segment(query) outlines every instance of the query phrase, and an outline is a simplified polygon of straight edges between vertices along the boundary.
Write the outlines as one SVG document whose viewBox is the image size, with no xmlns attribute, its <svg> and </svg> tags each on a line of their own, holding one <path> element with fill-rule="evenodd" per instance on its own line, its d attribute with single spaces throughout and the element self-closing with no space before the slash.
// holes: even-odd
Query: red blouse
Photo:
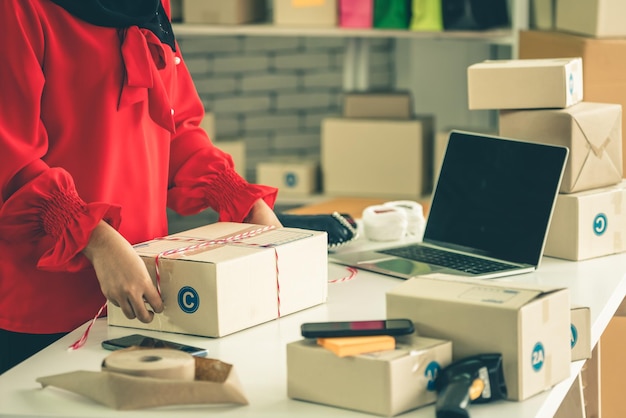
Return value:
<svg viewBox="0 0 626 418">
<path fill-rule="evenodd" d="M 179 50 L 175 52 L 148 30 L 134 26 L 123 30 L 95 26 L 76 18 L 49 0 L 2 0 L 0 4 L 0 24 L 4 39 L 0 44 L 0 195 L 0 328 L 19 332 L 34 333 L 67 332 L 91 319 L 105 301 L 91 265 L 81 253 L 95 225 L 104 218 L 133 244 L 167 234 L 166 205 L 184 215 L 196 213 L 208 207 L 215 209 L 223 221 L 242 221 L 256 200 L 262 197 L 271 207 L 276 197 L 276 189 L 248 183 L 234 171 L 232 158 L 214 146 L 199 125 L 204 110 Z"/>
</svg>

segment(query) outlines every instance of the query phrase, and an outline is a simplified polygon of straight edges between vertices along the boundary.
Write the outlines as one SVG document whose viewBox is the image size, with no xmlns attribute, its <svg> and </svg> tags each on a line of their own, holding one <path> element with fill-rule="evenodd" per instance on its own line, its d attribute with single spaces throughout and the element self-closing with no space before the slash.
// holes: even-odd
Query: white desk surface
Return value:
<svg viewBox="0 0 626 418">
<path fill-rule="evenodd" d="M 359 270 L 355 278 L 349 281 L 330 283 L 327 303 L 224 337 L 216 339 L 138 330 L 144 334 L 207 348 L 211 357 L 233 364 L 250 402 L 247 406 L 207 406 L 169 407 L 130 411 L 116 411 L 69 392 L 50 387 L 44 389 L 34 380 L 38 377 L 78 370 L 99 370 L 101 361 L 110 353 L 100 347 L 102 340 L 139 332 L 134 329 L 108 326 L 105 319 L 98 320 L 92 329 L 86 345 L 78 350 L 70 352 L 65 349 L 81 336 L 87 323 L 64 338 L 0 376 L 0 416 L 59 417 L 205 417 L 209 414 L 217 414 L 221 417 L 263 417 L 270 418 L 315 417 L 370 417 L 374 415 L 289 399 L 286 390 L 286 343 L 301 339 L 299 326 L 302 322 L 337 320 L 377 319 L 385 317 L 385 292 L 400 283 L 397 279 Z M 568 286 L 570 290 L 572 304 L 591 307 L 592 333 L 592 344 L 595 345 L 626 294 L 626 253 L 579 262 L 545 258 L 537 272 L 497 280 Z M 502 401 L 481 405 L 469 405 L 472 418 L 552 417 L 584 362 L 573 362 L 571 377 L 551 389 L 522 402 Z M 435 418 L 434 405 L 407 412 L 400 416 L 420 418 Z M 341 266 L 329 263 L 329 281 L 344 277 L 349 273 Z"/>
</svg>

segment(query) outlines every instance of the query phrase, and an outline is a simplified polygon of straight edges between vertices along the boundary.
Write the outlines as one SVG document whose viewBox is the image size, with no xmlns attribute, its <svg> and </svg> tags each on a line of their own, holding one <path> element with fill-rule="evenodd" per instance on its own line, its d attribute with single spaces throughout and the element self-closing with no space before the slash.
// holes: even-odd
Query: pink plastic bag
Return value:
<svg viewBox="0 0 626 418">
<path fill-rule="evenodd" d="M 373 0 L 339 0 L 339 27 L 365 28 L 371 28 L 373 20 Z"/>
</svg>

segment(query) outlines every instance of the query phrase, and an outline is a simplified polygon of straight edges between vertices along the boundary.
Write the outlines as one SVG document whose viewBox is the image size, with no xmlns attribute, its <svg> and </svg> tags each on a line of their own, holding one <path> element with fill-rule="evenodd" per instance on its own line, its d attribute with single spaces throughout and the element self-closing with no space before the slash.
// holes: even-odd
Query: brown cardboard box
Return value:
<svg viewBox="0 0 626 418">
<path fill-rule="evenodd" d="M 571 331 L 571 360 L 574 361 L 586 359 L 590 358 L 592 354 L 591 339 L 591 321 L 590 308 L 582 306 L 575 306 L 571 308 L 571 323 L 570 327 Z"/>
<path fill-rule="evenodd" d="M 568 58 L 555 58 L 537 59 L 489 60 L 471 65 L 467 68 L 469 109 L 515 109 L 548 108 L 565 108 L 583 100 L 583 89 L 582 60 L 575 56 Z"/>
<path fill-rule="evenodd" d="M 412 409 L 435 402 L 434 380 L 439 370 L 451 363 L 452 347 L 450 341 L 411 336 L 409 337 L 398 337 L 396 349 L 342 358 L 316 344 L 314 339 L 296 341 L 287 345 L 287 391 L 290 398 L 320 403 L 385 416 L 393 416 Z"/>
<path fill-rule="evenodd" d="M 535 142 L 566 146 L 570 151 L 560 188 L 560 193 L 571 193 L 619 184 L 623 176 L 622 147 L 622 110 L 621 105 L 585 102 L 581 102 L 564 109 L 540 109 L 505 111 L 499 112 L 499 132 L 501 136 Z"/>
<path fill-rule="evenodd" d="M 405 120 L 382 120 L 327 118 L 322 123 L 322 142 L 321 146 L 323 190 L 326 194 L 333 196 L 382 198 L 390 200 L 418 200 L 432 188 L 432 159 L 433 125 L 431 116 L 417 119 Z"/>
<path fill-rule="evenodd" d="M 626 212 L 622 207 L 626 199 L 626 180 L 615 186 L 590 190 L 571 194 L 558 194 L 544 250 L 544 255 L 577 261 L 618 253 L 626 251 L 626 240 L 624 236 L 626 229 Z"/>
<path fill-rule="evenodd" d="M 556 16 L 556 0 L 531 0 L 530 15 L 531 27 L 543 30 L 549 30 L 554 29 Z"/>
<path fill-rule="evenodd" d="M 569 376 L 571 359 L 570 330 L 570 306 L 569 289 L 559 287 L 541 285 L 439 277 L 431 278 L 424 276 L 406 280 L 386 293 L 386 316 L 408 318 L 414 321 L 417 335 L 453 341 L 453 362 L 472 355 L 487 353 L 501 353 L 503 357 L 504 374 L 509 400 L 524 400 L 553 386 Z"/>
<path fill-rule="evenodd" d="M 519 37 L 519 58 L 546 58 L 580 56 L 583 61 L 583 84 L 585 101 L 604 103 L 616 103 L 626 107 L 626 39 L 601 39 L 575 35 L 554 31 L 521 31 Z M 626 175 L 626 147 L 622 146 L 623 155 L 622 160 L 624 167 L 623 171 Z M 622 117 L 622 133 L 626 132 L 626 118 Z"/>
<path fill-rule="evenodd" d="M 574 5 L 571 0 L 557 0 L 555 28 L 559 30 L 597 37 L 621 37 L 626 36 L 626 25 L 624 25 L 624 17 L 626 14 L 626 3 L 622 0 L 577 0 Z"/>
<path fill-rule="evenodd" d="M 601 410 L 603 418 L 622 418 L 626 416 L 626 402 L 624 402 L 624 376 L 626 376 L 626 363 L 625 359 L 626 347 L 626 317 L 616 314 L 611 320 L 601 337 L 600 342 L 600 382 Z"/>
<path fill-rule="evenodd" d="M 337 0 L 274 0 L 273 5 L 274 24 L 288 26 L 318 26 L 322 27 L 337 26 L 338 18 L 338 13 Z"/>
<path fill-rule="evenodd" d="M 412 116 L 412 99 L 410 93 L 406 92 L 367 92 L 362 93 L 344 93 L 343 117 L 348 118 L 400 119 L 410 119 Z"/>
<path fill-rule="evenodd" d="M 135 250 L 143 260 L 156 285 L 156 260 L 159 259 L 160 288 L 166 308 L 148 324 L 126 318 L 120 308 L 108 303 L 108 324 L 113 325 L 212 337 L 219 337 L 326 302 L 327 293 L 327 233 L 291 228 L 270 228 L 258 225 L 219 222 L 135 245 Z"/>
<path fill-rule="evenodd" d="M 256 179 L 257 183 L 279 188 L 279 194 L 283 196 L 293 196 L 298 195 L 303 196 L 310 195 L 318 191 L 319 164 L 317 161 L 303 160 L 277 160 L 258 163 L 256 169 Z"/>
<path fill-rule="evenodd" d="M 230 0 L 226 1 L 204 0 L 183 0 L 183 8 L 182 6 L 183 20 L 186 23 L 215 24 L 238 24 L 254 22 L 265 19 L 266 11 L 266 5 L 265 0 Z"/>
</svg>

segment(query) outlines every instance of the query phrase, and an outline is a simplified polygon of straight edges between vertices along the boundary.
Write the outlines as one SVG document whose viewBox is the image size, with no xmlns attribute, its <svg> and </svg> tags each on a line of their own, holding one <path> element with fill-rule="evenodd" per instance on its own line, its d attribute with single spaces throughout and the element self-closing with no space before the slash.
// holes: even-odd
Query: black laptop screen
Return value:
<svg viewBox="0 0 626 418">
<path fill-rule="evenodd" d="M 549 222 L 567 154 L 567 148 L 453 131 L 450 136 L 433 199 L 424 236 L 424 242 L 443 244 L 475 253 L 525 264 L 538 265 L 541 256 Z"/>
</svg>

